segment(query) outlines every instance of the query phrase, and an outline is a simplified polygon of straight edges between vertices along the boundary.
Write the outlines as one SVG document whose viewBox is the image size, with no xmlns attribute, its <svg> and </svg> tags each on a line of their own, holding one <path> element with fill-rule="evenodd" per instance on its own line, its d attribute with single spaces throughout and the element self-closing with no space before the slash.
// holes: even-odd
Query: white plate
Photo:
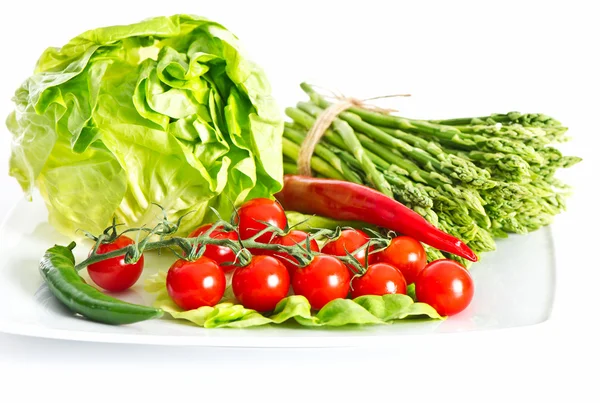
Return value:
<svg viewBox="0 0 600 403">
<path fill-rule="evenodd" d="M 352 327 L 341 329 L 308 329 L 297 326 L 268 326 L 246 329 L 205 329 L 170 319 L 161 319 L 123 326 L 113 326 L 96 323 L 72 315 L 51 294 L 38 273 L 38 262 L 45 250 L 54 244 L 68 244 L 69 240 L 57 233 L 47 222 L 47 213 L 39 196 L 32 204 L 24 200 L 18 203 L 6 219 L 0 230 L 0 307 L 0 331 L 10 333 L 42 337 L 75 340 L 145 344 L 257 347 L 308 347 L 353 346 L 371 343 L 377 337 L 377 343 L 395 343 L 404 335 L 454 332 L 503 328 L 535 324 L 548 319 L 552 306 L 555 278 L 554 250 L 550 229 L 546 228 L 525 236 L 514 236 L 498 242 L 498 251 L 484 255 L 484 260 L 471 268 L 475 283 L 475 297 L 468 309 L 444 321 L 406 321 L 387 326 Z M 152 255 L 146 257 L 144 277 L 169 266 L 173 257 Z M 144 293 L 141 279 L 133 288 L 118 297 L 133 302 L 150 304 L 153 296 Z M 87 244 L 76 248 L 76 258 L 81 259 L 89 250 Z"/>
</svg>

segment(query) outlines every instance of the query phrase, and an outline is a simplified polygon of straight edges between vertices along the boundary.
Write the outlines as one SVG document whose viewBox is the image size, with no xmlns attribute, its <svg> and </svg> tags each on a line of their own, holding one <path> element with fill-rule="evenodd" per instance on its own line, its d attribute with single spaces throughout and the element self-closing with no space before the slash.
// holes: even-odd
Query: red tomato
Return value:
<svg viewBox="0 0 600 403">
<path fill-rule="evenodd" d="M 143 254 L 136 263 L 126 264 L 123 255 L 88 265 L 87 269 L 89 274 L 94 283 L 106 290 L 114 292 L 123 291 L 131 287 L 139 278 L 143 270 L 144 262 Z M 129 245 L 134 244 L 133 240 L 121 234 L 113 243 L 100 245 L 97 250 L 97 254 L 103 254 L 123 248 Z"/>
<path fill-rule="evenodd" d="M 366 259 L 366 248 L 356 253 L 352 253 L 369 241 L 369 237 L 363 231 L 355 229 L 342 230 L 340 236 L 335 240 L 327 242 L 323 247 L 321 251 L 326 254 L 334 256 L 346 256 L 347 252 L 352 254 L 360 263 L 364 268 Z M 373 246 L 368 249 L 373 251 Z M 350 269 L 353 273 L 355 271 Z"/>
<path fill-rule="evenodd" d="M 421 243 L 413 238 L 406 236 L 400 236 L 392 239 L 390 245 L 383 251 L 372 255 L 374 262 L 380 262 L 387 263 L 395 267 L 402 272 L 407 284 L 414 283 L 419 273 L 427 264 L 427 258 L 426 253 Z"/>
<path fill-rule="evenodd" d="M 226 284 L 226 279 L 223 271 L 215 261 L 203 256 L 195 261 L 188 261 L 181 259 L 177 260 L 170 268 L 167 275 L 166 283 L 168 294 L 179 307 L 186 310 L 196 309 L 203 306 L 213 306 L 219 302 L 223 296 Z"/>
<path fill-rule="evenodd" d="M 273 242 L 273 243 L 286 246 L 301 245 L 304 249 L 306 246 L 306 238 L 309 236 L 305 231 L 293 230 L 286 235 L 277 237 Z M 288 270 L 291 277 L 297 268 L 297 260 L 287 253 L 284 253 L 269 251 L 271 255 L 278 258 Z M 315 239 L 310 239 L 310 250 L 312 251 L 319 252 L 319 246 Z M 296 264 L 290 262 L 290 260 L 296 263 Z"/>
<path fill-rule="evenodd" d="M 226 272 L 233 270 L 235 266 L 231 264 L 236 261 L 236 255 L 229 247 L 216 245 L 207 245 L 203 256 L 207 257 L 213 260 Z M 210 237 L 214 239 L 223 239 L 238 240 L 238 236 L 236 232 L 223 231 L 222 227 L 219 227 L 210 233 Z M 206 224 L 193 231 L 189 236 L 190 238 L 198 236 L 205 233 L 211 228 L 213 224 Z"/>
<path fill-rule="evenodd" d="M 290 281 L 288 272 L 284 265 L 277 259 L 272 256 L 254 256 L 250 264 L 244 267 L 237 268 L 232 277 L 232 286 L 234 294 L 238 300 L 244 307 L 258 311 L 269 311 L 273 310 L 279 301 L 286 297 L 289 289 Z"/>
<path fill-rule="evenodd" d="M 296 269 L 292 279 L 292 286 L 295 294 L 302 295 L 307 298 L 313 309 L 320 309 L 329 302 L 338 298 L 345 298 L 348 294 L 350 286 L 350 273 L 343 263 L 334 257 L 326 255 L 316 255 L 308 266 Z"/>
<path fill-rule="evenodd" d="M 456 261 L 448 259 L 441 259 L 430 263 L 418 274 L 415 284 L 415 291 L 417 300 L 428 304 L 435 308 L 440 315 L 446 316 L 453 315 L 463 310 L 468 306 L 472 299 L 474 294 L 474 286 L 473 281 L 468 271 Z"/>
<path fill-rule="evenodd" d="M 287 225 L 287 219 L 284 210 L 280 204 L 276 201 L 264 198 L 257 198 L 246 202 L 238 209 L 238 213 L 235 219 L 235 223 L 239 225 L 239 231 L 242 239 L 248 239 L 255 235 L 267 227 L 261 222 L 266 222 L 278 228 L 285 229 Z M 257 238 L 257 242 L 268 243 L 273 237 L 273 233 L 266 233 Z"/>
<path fill-rule="evenodd" d="M 386 263 L 377 263 L 369 265 L 365 274 L 352 280 L 351 289 L 351 297 L 354 298 L 365 295 L 405 294 L 407 285 L 403 276 L 398 269 Z"/>
</svg>

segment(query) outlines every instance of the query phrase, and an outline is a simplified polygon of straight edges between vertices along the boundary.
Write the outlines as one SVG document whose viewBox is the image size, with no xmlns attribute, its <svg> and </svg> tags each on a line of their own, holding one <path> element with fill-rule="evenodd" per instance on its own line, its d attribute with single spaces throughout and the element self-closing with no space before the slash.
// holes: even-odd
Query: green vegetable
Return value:
<svg viewBox="0 0 600 403">
<path fill-rule="evenodd" d="M 558 149 L 549 146 L 554 142 L 566 141 L 566 128 L 550 117 L 539 114 L 522 114 L 514 112 L 483 117 L 433 121 L 416 120 L 353 107 L 339 115 L 337 121 L 347 123 L 343 128 L 334 124 L 324 135 L 319 145 L 334 155 L 335 159 L 315 148 L 315 153 L 347 180 L 354 174 L 364 183 L 381 190 L 367 165 L 356 156 L 356 148 L 343 139 L 349 137 L 348 128 L 353 131 L 367 157 L 391 187 L 394 198 L 411 208 L 444 231 L 462 240 L 477 253 L 495 250 L 495 237 L 505 237 L 509 233 L 526 233 L 551 223 L 553 216 L 564 210 L 569 188 L 554 177 L 557 169 L 569 167 L 580 161 L 577 157 L 563 156 Z M 310 96 L 310 102 L 299 102 L 296 108 L 287 108 L 286 113 L 294 122 L 285 124 L 284 137 L 300 145 L 316 120 L 331 103 L 305 83 L 302 88 Z M 428 248 L 428 259 L 433 260 L 444 257 L 440 252 Z M 342 160 L 346 166 L 340 166 L 336 159 Z M 467 265 L 464 260 L 448 255 Z"/>
<path fill-rule="evenodd" d="M 306 327 L 357 325 L 386 324 L 398 320 L 422 317 L 433 319 L 439 319 L 443 318 L 428 304 L 414 302 L 409 296 L 398 294 L 379 296 L 365 296 L 354 299 L 337 299 L 330 302 L 316 313 L 312 313 L 310 305 L 305 297 L 296 295 L 290 296 L 280 301 L 272 313 L 266 316 L 237 304 L 233 301 L 224 301 L 213 307 L 203 307 L 188 311 L 182 311 L 169 297 L 165 286 L 166 272 L 160 272 L 146 281 L 146 291 L 158 294 L 154 305 L 170 314 L 173 318 L 187 320 L 199 326 L 210 328 L 226 327 L 231 328 L 241 328 L 257 326 L 268 324 L 279 324 L 293 320 L 299 324 Z"/>
<path fill-rule="evenodd" d="M 338 118 L 333 121 L 332 125 L 343 141 L 347 149 L 351 150 L 354 157 L 365 173 L 367 181 L 382 193 L 390 197 L 393 196 L 390 184 L 387 181 L 381 172 L 377 170 L 373 162 L 366 153 L 358 138 L 348 123 Z M 321 113 L 322 111 L 317 112 Z"/>
<path fill-rule="evenodd" d="M 71 234 L 81 227 L 97 233 L 115 216 L 129 227 L 153 224 L 156 214 L 151 203 L 159 203 L 169 214 L 180 216 L 187 214 L 182 232 L 187 232 L 201 223 L 212 220 L 210 207 L 214 207 L 224 216 L 229 216 L 233 207 L 250 198 L 271 196 L 281 188 L 283 169 L 281 154 L 282 121 L 279 110 L 270 94 L 270 87 L 262 70 L 246 58 L 236 37 L 219 24 L 200 17 L 177 15 L 149 19 L 132 25 L 101 28 L 83 33 L 61 48 L 49 48 L 39 58 L 34 74 L 15 92 L 15 111 L 7 118 L 7 125 L 13 136 L 10 172 L 29 196 L 37 186 L 48 207 L 50 222 L 62 232 Z"/>
<path fill-rule="evenodd" d="M 313 215 L 308 215 L 292 211 L 286 211 L 286 215 L 289 227 L 298 230 L 309 232 L 321 229 L 335 230 L 341 227 L 350 227 L 360 229 L 371 229 L 376 230 L 375 226 L 363 222 L 355 221 L 340 221 L 325 217 Z"/>
<path fill-rule="evenodd" d="M 321 144 L 317 144 L 315 148 L 314 155 L 311 160 L 311 165 L 312 169 L 317 170 L 318 168 L 319 160 L 316 156 L 321 157 L 320 160 L 329 162 L 335 170 L 339 171 L 343 179 L 352 182 L 362 184 L 362 181 L 359 175 L 354 172 L 346 163 L 327 147 Z M 304 135 L 293 130 L 284 130 L 284 143 L 286 138 L 295 144 L 301 144 L 304 138 Z M 293 162 L 298 159 L 298 152 L 296 152 L 292 159 Z M 284 151 L 284 156 L 286 156 L 285 149 Z"/>
<path fill-rule="evenodd" d="M 40 262 L 39 268 L 41 275 L 53 294 L 68 308 L 75 313 L 82 315 L 94 321 L 115 325 L 128 324 L 160 317 L 163 313 L 162 309 L 128 303 L 106 295 L 86 283 L 76 271 L 74 263 L 74 257 L 71 251 L 76 244 L 73 243 L 67 247 L 57 245 L 47 250 Z"/>
<path fill-rule="evenodd" d="M 325 176 L 336 179 L 344 179 L 342 175 L 338 173 L 338 172 L 335 168 L 325 161 L 317 156 L 313 156 L 311 160 L 311 167 L 318 173 Z M 284 156 L 294 160 L 298 158 L 300 146 L 286 138 L 283 138 L 283 143 L 282 152 Z"/>
</svg>

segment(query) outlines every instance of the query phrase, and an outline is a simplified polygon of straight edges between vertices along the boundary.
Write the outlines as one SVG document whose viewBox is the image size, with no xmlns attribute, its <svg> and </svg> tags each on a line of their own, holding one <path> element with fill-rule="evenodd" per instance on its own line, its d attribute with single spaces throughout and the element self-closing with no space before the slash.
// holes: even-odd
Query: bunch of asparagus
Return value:
<svg viewBox="0 0 600 403">
<path fill-rule="evenodd" d="M 318 176 L 341 179 L 373 187 L 413 209 L 439 228 L 463 240 L 478 254 L 496 249 L 494 238 L 506 237 L 508 233 L 526 233 L 551 223 L 553 216 L 564 210 L 569 188 L 554 177 L 556 169 L 570 167 L 581 160 L 577 157 L 564 156 L 549 144 L 566 141 L 566 128 L 553 118 L 540 114 L 522 114 L 514 112 L 483 117 L 431 121 L 415 120 L 357 107 L 353 107 L 338 116 L 316 147 L 311 162 L 312 169 Z M 300 146 L 318 117 L 332 103 L 306 83 L 300 86 L 311 97 L 309 102 L 299 102 L 295 108 L 287 108 L 286 113 L 294 122 L 285 124 L 283 144 L 285 173 L 295 173 Z M 428 258 L 432 260 L 444 257 L 441 252 L 428 248 Z"/>
</svg>

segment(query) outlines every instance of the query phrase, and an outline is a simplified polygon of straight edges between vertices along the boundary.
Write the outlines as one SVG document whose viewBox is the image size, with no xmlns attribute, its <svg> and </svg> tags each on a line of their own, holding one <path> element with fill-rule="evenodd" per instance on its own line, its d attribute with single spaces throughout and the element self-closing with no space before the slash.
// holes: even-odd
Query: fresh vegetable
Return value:
<svg viewBox="0 0 600 403">
<path fill-rule="evenodd" d="M 75 266 L 73 244 L 49 248 L 39 265 L 40 273 L 54 295 L 73 312 L 102 323 L 123 324 L 159 317 L 165 309 L 173 316 L 207 327 L 245 327 L 294 320 L 304 326 L 339 326 L 347 324 L 383 324 L 410 316 L 438 317 L 462 312 L 473 300 L 474 282 L 463 264 L 477 261 L 479 253 L 495 249 L 495 238 L 539 229 L 564 209 L 568 188 L 554 177 L 558 169 L 572 166 L 581 159 L 564 156 L 550 144 L 566 140 L 566 128 L 547 115 L 511 113 L 474 118 L 417 121 L 363 106 L 353 98 L 343 106 L 302 84 L 311 99 L 285 111 L 293 121 L 284 126 L 263 72 L 241 51 L 237 38 L 219 24 L 200 17 L 177 15 L 150 19 L 131 25 L 102 28 L 82 33 L 61 48 L 49 48 L 40 56 L 34 72 L 14 94 L 15 111 L 8 116 L 7 125 L 13 136 L 9 170 L 30 197 L 37 186 L 48 208 L 50 224 L 69 236 L 81 227 L 97 233 L 113 219 L 113 224 L 97 237 L 83 232 L 97 242 L 87 259 Z M 107 291 L 121 291 L 136 283 L 143 269 L 145 250 L 169 250 L 179 257 L 167 273 L 148 283 L 149 290 L 159 293 L 156 309 L 128 303 L 105 295 L 86 283 L 76 272 L 86 267 L 92 280 Z M 314 229 L 312 236 L 289 225 L 283 208 L 391 229 L 400 235 L 393 239 L 369 238 L 359 229 Z M 307 133 L 330 115 L 331 127 L 306 159 Z M 241 305 L 223 301 L 226 287 L 225 270 L 232 270 L 232 293 Z M 282 175 L 309 171 L 309 166 L 321 177 Z M 329 239 L 320 254 L 316 240 Z M 122 234 L 137 231 L 136 242 Z M 163 210 L 162 218 L 152 210 L 155 204 Z M 180 217 L 175 222 L 167 220 L 167 214 Z M 187 238 L 177 236 L 196 228 Z M 371 263 L 366 256 L 377 248 Z M 235 212 L 230 222 L 220 219 Z M 316 219 L 331 226 L 331 220 Z M 288 296 L 290 285 L 296 295 Z"/>
<path fill-rule="evenodd" d="M 341 220 L 360 220 L 405 234 L 436 248 L 452 253 L 472 261 L 476 261 L 477 257 L 462 241 L 438 229 L 414 211 L 391 198 L 365 186 L 343 181 L 292 175 L 285 175 L 283 190 L 275 195 L 284 208 L 305 213 L 311 213 L 322 215 Z"/>
<path fill-rule="evenodd" d="M 427 265 L 427 255 L 422 245 L 413 238 L 405 236 L 400 236 L 392 239 L 387 247 L 382 251 L 371 255 L 370 259 L 374 262 L 382 262 L 390 264 L 399 270 L 408 284 L 414 283 L 418 274 Z"/>
<path fill-rule="evenodd" d="M 285 246 L 300 245 L 306 247 L 306 240 L 309 236 L 309 234 L 303 231 L 297 230 L 293 230 L 286 234 L 275 238 L 272 243 Z M 298 267 L 298 261 L 292 256 L 286 253 L 278 252 L 268 252 L 277 258 L 287 269 L 291 278 Z M 319 246 L 317 242 L 313 237 L 309 241 L 310 251 L 319 252 Z"/>
<path fill-rule="evenodd" d="M 548 116 L 513 112 L 482 117 L 429 121 L 410 119 L 354 106 L 339 115 L 315 149 L 315 154 L 334 170 L 334 175 L 319 174 L 331 178 L 343 176 L 345 180 L 379 189 L 391 188 L 394 198 L 416 212 L 438 228 L 463 241 L 476 253 L 495 250 L 495 237 L 505 237 L 509 233 L 527 233 L 549 224 L 554 216 L 564 209 L 569 189 L 555 177 L 556 170 L 574 165 L 581 160 L 577 157 L 565 156 L 551 144 L 565 141 L 567 128 Z M 316 120 L 331 103 L 307 84 L 301 84 L 302 89 L 310 96 L 310 102 L 299 102 L 297 108 L 286 108 L 286 113 L 294 122 L 285 124 L 284 137 L 293 143 L 301 144 Z M 358 159 L 354 144 L 348 141 L 348 126 L 353 130 L 364 152 Z M 445 257 L 439 251 L 426 247 L 429 261 Z M 382 175 L 373 175 L 364 159 L 369 159 Z M 423 242 L 428 243 L 411 233 L 403 233 Z M 468 260 L 445 254 L 466 264 Z M 290 169 L 285 165 L 286 173 L 294 173 Z"/>
<path fill-rule="evenodd" d="M 340 236 L 335 239 L 328 241 L 322 248 L 323 253 L 335 256 L 345 256 L 349 253 L 352 254 L 363 267 L 366 263 L 367 248 L 360 248 L 369 242 L 369 238 L 367 234 L 360 230 L 354 229 L 345 229 L 340 232 Z M 373 247 L 368 248 L 372 251 Z"/>
<path fill-rule="evenodd" d="M 226 286 L 226 280 L 224 272 L 215 261 L 203 256 L 195 261 L 188 261 L 179 259 L 173 263 L 168 272 L 166 283 L 167 290 L 169 295 L 177 305 L 184 309 L 189 310 L 205 306 L 214 306 L 220 301 L 224 294 Z"/>
<path fill-rule="evenodd" d="M 406 294 L 407 284 L 401 272 L 395 267 L 386 263 L 375 263 L 368 266 L 365 273 L 352 279 L 351 284 L 351 297 L 355 298 L 366 295 Z"/>
<path fill-rule="evenodd" d="M 235 223 L 239 225 L 241 239 L 245 240 L 255 236 L 260 232 L 266 229 L 269 225 L 283 230 L 287 224 L 287 220 L 284 209 L 277 201 L 263 198 L 257 198 L 244 203 L 237 211 L 235 218 Z M 267 243 L 274 238 L 275 234 L 271 232 L 267 232 L 257 237 L 255 241 Z"/>
<path fill-rule="evenodd" d="M 38 187 L 48 209 L 50 223 L 63 233 L 72 236 L 79 227 L 97 234 L 115 217 L 128 227 L 152 226 L 156 221 L 153 203 L 159 203 L 170 215 L 187 217 L 179 229 L 185 235 L 201 224 L 213 220 L 212 206 L 223 216 L 229 216 L 235 206 L 255 197 L 270 197 L 281 188 L 282 172 L 281 140 L 282 122 L 280 110 L 271 96 L 270 86 L 262 70 L 247 58 L 235 36 L 218 23 L 197 16 L 176 15 L 148 19 L 131 25 L 106 27 L 88 31 L 78 36 L 61 48 L 49 48 L 39 57 L 34 74 L 14 93 L 15 111 L 7 118 L 7 125 L 13 136 L 10 173 L 30 197 Z"/>
<path fill-rule="evenodd" d="M 255 256 L 247 266 L 238 268 L 234 273 L 232 279 L 232 286 L 233 292 L 238 301 L 246 308 L 262 312 L 265 311 L 272 311 L 279 302 L 287 296 L 290 284 L 290 280 L 288 272 L 285 266 L 276 258 L 269 256 Z"/>
<path fill-rule="evenodd" d="M 350 286 L 350 274 L 348 270 L 339 259 L 328 255 L 317 255 L 313 259 L 307 266 L 298 268 L 295 272 L 292 278 L 292 287 L 295 294 L 304 296 L 309 302 L 314 309 L 320 309 L 328 303 L 338 298 L 346 298 L 348 294 Z"/>
<path fill-rule="evenodd" d="M 41 275 L 51 291 L 68 309 L 89 319 L 98 322 L 116 325 L 129 324 L 159 317 L 164 313 L 161 309 L 128 303 L 106 295 L 86 283 L 77 272 L 75 268 L 75 261 L 72 250 L 75 246 L 74 242 L 67 247 L 56 245 L 46 251 L 39 265 Z"/>
<path fill-rule="evenodd" d="M 203 256 L 213 260 L 222 268 L 225 273 L 235 269 L 234 263 L 236 260 L 236 256 L 232 249 L 226 246 L 212 245 L 206 245 Z M 238 240 L 238 236 L 236 232 L 232 231 L 224 231 L 221 226 L 210 233 L 210 237 L 216 239 L 223 239 Z M 198 228 L 191 233 L 190 232 L 189 238 L 193 238 L 205 233 L 212 227 L 212 224 L 207 224 Z"/>
<path fill-rule="evenodd" d="M 416 318 L 442 319 L 429 305 L 419 302 L 414 302 L 410 297 L 400 294 L 393 294 L 381 296 L 365 296 L 354 299 L 335 299 L 315 313 L 311 311 L 311 306 L 305 297 L 298 295 L 289 296 L 283 299 L 269 316 L 265 316 L 255 311 L 229 301 L 222 302 L 213 307 L 202 307 L 194 310 L 184 311 L 171 300 L 165 288 L 165 281 L 166 273 L 160 272 L 146 281 L 146 291 L 158 294 L 154 305 L 162 309 L 176 319 L 185 320 L 206 328 L 244 328 L 272 324 L 286 323 L 293 321 L 303 326 L 311 327 L 320 326 L 368 325 L 392 323 L 397 320 Z"/>
<path fill-rule="evenodd" d="M 132 286 L 139 278 L 143 270 L 144 264 L 144 258 L 142 255 L 137 262 L 127 264 L 124 260 L 124 256 L 119 256 L 91 264 L 87 268 L 88 273 L 94 283 L 106 290 L 114 292 L 124 291 Z M 114 241 L 110 243 L 101 243 L 97 249 L 96 253 L 101 254 L 117 250 L 129 245 L 134 244 L 134 240 L 122 235 Z"/>
<path fill-rule="evenodd" d="M 286 211 L 286 215 L 288 223 L 288 227 L 307 232 L 313 231 L 317 228 L 335 230 L 338 228 L 349 227 L 363 230 L 368 229 L 377 230 L 375 226 L 359 221 L 346 221 L 336 220 L 326 217 L 310 214 L 304 214 L 293 211 Z"/>
<path fill-rule="evenodd" d="M 417 277 L 415 284 L 415 291 L 417 300 L 428 304 L 435 308 L 440 315 L 448 316 L 453 315 L 462 311 L 470 304 L 474 294 L 474 286 L 473 281 L 468 271 L 456 261 L 447 259 L 442 259 L 430 263 L 421 271 Z"/>
<path fill-rule="evenodd" d="M 350 273 L 345 265 L 351 265 L 359 273 L 363 267 L 350 255 L 337 257 L 313 252 L 309 247 L 314 235 L 304 238 L 304 243 L 263 243 L 251 238 L 243 241 L 214 236 L 215 231 L 236 232 L 240 229 L 230 222 L 220 219 L 193 238 L 176 237 L 183 217 L 173 222 L 165 215 L 155 227 L 128 228 L 119 234 L 116 221 L 97 236 L 87 233 L 96 243 L 89 256 L 75 266 L 71 250 L 75 244 L 51 249 L 48 253 L 66 250 L 66 262 L 59 261 L 48 264 L 46 257 L 40 266 L 42 275 L 55 295 L 76 313 L 81 313 L 94 320 L 110 323 L 127 323 L 161 314 L 161 310 L 144 311 L 142 307 L 116 300 L 85 284 L 76 271 L 97 263 L 115 258 L 122 258 L 125 264 L 135 263 L 149 250 L 170 250 L 180 257 L 169 270 L 148 281 L 146 291 L 160 292 L 155 305 L 164 306 L 174 317 L 185 318 L 207 327 L 244 327 L 270 323 L 280 323 L 293 318 L 305 326 L 340 326 L 346 324 L 380 324 L 414 315 L 424 315 L 434 319 L 440 317 L 428 304 L 414 303 L 412 299 L 393 299 L 370 296 L 347 300 L 350 284 Z M 232 279 L 232 295 L 225 298 L 225 275 L 217 263 L 201 254 L 210 245 L 230 248 L 237 257 L 237 267 Z M 251 256 L 249 249 L 289 256 L 299 263 L 293 277 L 293 290 L 298 294 L 287 298 L 290 282 L 288 270 L 276 257 L 265 255 Z M 136 243 L 128 243 L 122 248 L 98 254 L 100 244 L 111 243 L 123 236 L 123 232 L 137 232 Z M 334 230 L 320 229 L 314 236 L 323 236 L 330 239 L 340 232 L 340 227 Z M 264 228 L 264 233 L 280 233 L 279 227 Z M 378 247 L 385 243 L 384 239 L 374 238 L 370 241 Z M 227 303 L 234 295 L 244 306 Z M 123 317 L 123 314 L 145 314 L 145 318 Z M 269 318 L 259 314 L 256 310 L 274 312 Z M 320 310 L 314 317 L 311 309 Z M 115 308 L 114 315 L 106 306 Z M 394 268 L 397 277 L 401 273 Z"/>
<path fill-rule="evenodd" d="M 315 171 L 316 172 L 325 176 L 340 179 L 344 178 L 340 175 L 339 175 L 335 168 L 330 165 L 319 157 L 315 157 L 312 161 L 312 166 Z M 283 155 L 286 160 L 292 159 L 295 160 L 298 158 L 300 150 L 300 146 L 284 138 L 282 145 L 282 151 Z M 296 170 L 296 166 L 292 164 L 292 169 Z M 287 163 L 284 161 L 284 165 Z"/>
</svg>

